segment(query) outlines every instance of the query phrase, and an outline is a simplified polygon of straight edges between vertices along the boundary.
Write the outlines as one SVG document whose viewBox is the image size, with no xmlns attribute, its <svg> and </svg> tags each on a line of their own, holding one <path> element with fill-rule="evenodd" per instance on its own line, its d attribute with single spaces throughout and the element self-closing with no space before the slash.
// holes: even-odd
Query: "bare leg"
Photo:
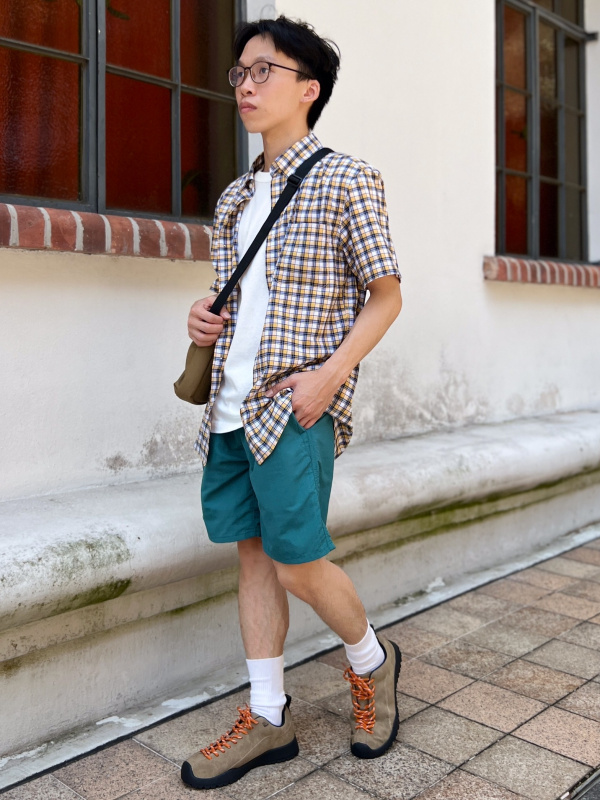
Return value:
<svg viewBox="0 0 600 800">
<path fill-rule="evenodd" d="M 264 553 L 261 539 L 257 537 L 238 542 L 238 550 L 240 561 L 239 591 L 238 602 L 241 633 L 247 659 L 275 658 L 282 655 L 284 643 L 289 625 L 289 611 L 286 591 L 279 582 L 274 563 L 271 558 Z"/>
<path fill-rule="evenodd" d="M 368 625 L 365 611 L 352 582 L 345 572 L 336 565 L 323 558 L 306 564 L 291 565 L 273 562 L 280 584 L 298 598 L 309 604 L 324 622 L 346 643 L 351 645 L 360 642 L 365 635 Z"/>
</svg>

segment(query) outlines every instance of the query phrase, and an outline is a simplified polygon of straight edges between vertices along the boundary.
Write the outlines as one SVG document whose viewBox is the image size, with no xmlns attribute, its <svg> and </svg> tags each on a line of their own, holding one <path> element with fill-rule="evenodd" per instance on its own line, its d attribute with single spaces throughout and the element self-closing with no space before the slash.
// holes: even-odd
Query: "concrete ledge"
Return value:
<svg viewBox="0 0 600 800">
<path fill-rule="evenodd" d="M 0 520 L 0 703 L 11 730 L 10 741 L 0 741 L 0 757 L 28 749 L 105 718 L 177 694 L 177 688 L 242 659 L 236 612 L 236 547 L 213 546 L 207 540 L 201 520 L 198 474 L 4 503 Z M 495 425 L 481 426 L 352 448 L 338 461 L 329 521 L 338 548 L 331 556 L 343 565 L 354 580 L 370 613 L 402 604 L 407 595 L 424 590 L 432 581 L 453 580 L 530 552 L 566 533 L 600 521 L 600 414 L 591 410 Z M 292 602 L 291 647 L 322 632 L 324 626 L 306 606 Z M 217 685 L 207 687 L 209 696 L 220 691 Z"/>
</svg>

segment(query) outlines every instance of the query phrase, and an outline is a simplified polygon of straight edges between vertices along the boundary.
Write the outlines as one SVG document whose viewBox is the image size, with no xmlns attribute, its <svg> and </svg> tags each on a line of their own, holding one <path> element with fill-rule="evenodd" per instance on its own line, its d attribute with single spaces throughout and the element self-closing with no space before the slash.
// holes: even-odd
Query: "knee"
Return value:
<svg viewBox="0 0 600 800">
<path fill-rule="evenodd" d="M 243 540 L 237 543 L 240 566 L 242 570 L 246 569 L 256 571 L 261 568 L 272 565 L 272 560 L 264 552 L 262 545 L 262 541 L 260 537 L 254 537 L 249 539 Z"/>
<path fill-rule="evenodd" d="M 279 582 L 284 589 L 300 599 L 304 599 L 308 588 L 305 572 L 305 565 L 301 564 L 285 564 L 278 562 L 274 562 L 277 576 Z"/>
</svg>

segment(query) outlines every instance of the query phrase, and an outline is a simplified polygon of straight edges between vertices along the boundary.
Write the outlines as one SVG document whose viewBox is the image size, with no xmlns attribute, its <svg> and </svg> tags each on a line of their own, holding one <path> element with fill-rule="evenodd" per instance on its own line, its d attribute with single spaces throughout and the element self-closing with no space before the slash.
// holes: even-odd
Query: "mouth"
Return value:
<svg viewBox="0 0 600 800">
<path fill-rule="evenodd" d="M 246 102 L 242 102 L 239 106 L 239 114 L 246 113 L 257 109 L 255 106 L 251 104 Z"/>
</svg>

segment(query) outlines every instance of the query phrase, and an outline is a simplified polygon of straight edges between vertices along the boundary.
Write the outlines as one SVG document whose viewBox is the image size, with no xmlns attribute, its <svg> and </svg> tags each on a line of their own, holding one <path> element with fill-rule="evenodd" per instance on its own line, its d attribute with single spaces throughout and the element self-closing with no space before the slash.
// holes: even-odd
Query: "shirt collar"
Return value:
<svg viewBox="0 0 600 800">
<path fill-rule="evenodd" d="M 276 172 L 280 172 L 286 178 L 293 174 L 300 165 L 303 162 L 316 151 L 322 148 L 322 144 L 316 135 L 311 131 L 308 135 L 295 143 L 276 159 L 270 167 L 271 176 Z M 252 180 L 255 172 L 263 169 L 264 165 L 264 155 L 262 152 L 254 162 L 250 171 L 247 175 L 247 181 Z"/>
</svg>

